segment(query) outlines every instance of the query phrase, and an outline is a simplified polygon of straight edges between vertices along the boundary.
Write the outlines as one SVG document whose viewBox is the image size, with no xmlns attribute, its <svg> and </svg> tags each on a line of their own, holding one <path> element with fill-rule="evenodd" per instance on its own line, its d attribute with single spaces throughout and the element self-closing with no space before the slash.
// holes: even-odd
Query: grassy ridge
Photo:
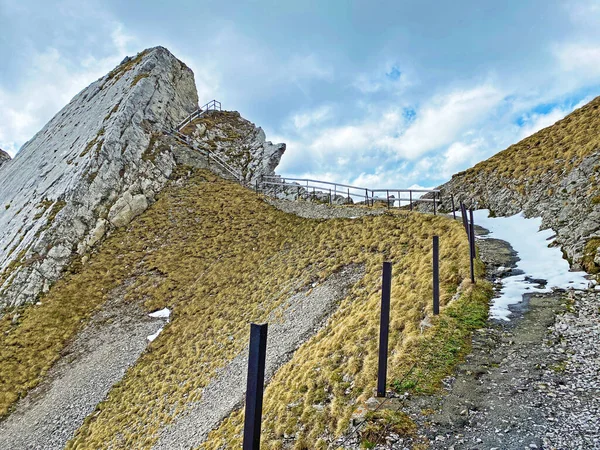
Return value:
<svg viewBox="0 0 600 450">
<path fill-rule="evenodd" d="M 125 301 L 140 302 L 148 311 L 167 306 L 173 309 L 172 321 L 83 425 L 67 448 L 149 448 L 157 437 L 161 426 L 170 422 L 187 403 L 200 399 L 201 391 L 218 369 L 247 347 L 248 322 L 263 320 L 296 289 L 327 277 L 348 263 L 365 263 L 366 276 L 343 301 L 327 327 L 305 344 L 279 373 L 267 392 L 265 415 L 273 426 L 266 429 L 267 443 L 276 448 L 280 445 L 282 432 L 307 430 L 299 439 L 314 439 L 325 430 L 335 433 L 343 430 L 354 404 L 370 393 L 374 378 L 381 262 L 388 259 L 394 262 L 390 348 L 390 379 L 401 376 L 411 358 L 420 358 L 418 348 L 426 342 L 419 333 L 419 322 L 430 309 L 431 288 L 430 255 L 432 234 L 441 235 L 442 306 L 447 303 L 468 273 L 468 245 L 460 224 L 441 217 L 408 213 L 326 221 L 302 219 L 271 208 L 252 192 L 204 171 L 184 175 L 165 189 L 156 203 L 125 230 L 116 231 L 88 263 L 54 286 L 39 306 L 27 309 L 14 325 L 8 315 L 0 323 L 0 400 L 5 412 L 16 398 L 12 393 L 23 393 L 37 382 L 60 355 L 61 349 L 87 319 L 116 290 L 125 291 Z M 467 329 L 445 308 L 449 331 L 457 340 L 451 349 L 439 345 L 443 354 L 426 364 L 444 373 L 463 349 Z M 212 436 L 207 446 L 226 440 L 236 446 L 239 433 L 239 414 L 235 414 Z M 423 378 L 432 379 L 424 365 Z M 319 411 L 312 406 L 316 404 L 324 406 Z"/>
<path fill-rule="evenodd" d="M 470 169 L 454 176 L 463 176 L 468 180 L 474 179 L 481 173 L 493 173 L 501 179 L 524 181 L 531 183 L 541 179 L 555 179 L 561 175 L 567 173 L 587 156 L 600 149 L 600 96 L 573 112 L 552 126 L 543 129 L 500 152 Z M 598 186 L 598 180 L 590 180 L 594 186 Z"/>
</svg>

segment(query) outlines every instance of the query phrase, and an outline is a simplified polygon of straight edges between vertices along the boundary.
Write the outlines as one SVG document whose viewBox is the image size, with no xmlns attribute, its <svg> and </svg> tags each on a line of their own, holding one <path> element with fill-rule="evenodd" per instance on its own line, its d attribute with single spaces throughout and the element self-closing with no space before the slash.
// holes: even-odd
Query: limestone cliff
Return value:
<svg viewBox="0 0 600 450">
<path fill-rule="evenodd" d="M 463 200 L 470 206 L 489 208 L 493 214 L 505 216 L 524 211 L 527 216 L 543 217 L 543 228 L 552 228 L 557 234 L 556 244 L 561 246 L 566 258 L 576 267 L 582 267 L 593 274 L 600 270 L 600 96 L 555 124 L 538 132 L 466 171 L 454 175 L 451 181 L 441 186 L 443 205 L 446 209 L 450 208 L 450 193 L 454 194 L 456 200 Z"/>
<path fill-rule="evenodd" d="M 6 163 L 11 160 L 10 155 L 1 149 L 0 150 L 0 167 L 1 167 Z"/>
<path fill-rule="evenodd" d="M 165 135 L 163 131 L 173 127 L 199 107 L 193 72 L 163 47 L 155 47 L 125 60 L 117 67 L 82 91 L 18 152 L 14 159 L 0 169 L 0 280 L 0 307 L 32 301 L 60 276 L 65 266 L 77 255 L 85 258 L 85 253 L 115 227 L 124 226 L 147 208 L 164 185 L 178 163 L 204 166 L 204 159 L 198 157 L 197 150 Z M 245 144 L 251 147 L 250 157 L 245 159 L 232 154 L 230 160 L 248 173 L 272 173 L 285 147 L 266 143 L 262 131 L 245 120 L 247 126 L 237 132 L 241 140 L 229 137 L 228 148 L 240 147 L 240 154 L 246 155 Z M 0 153 L 0 165 L 5 160 Z"/>
</svg>

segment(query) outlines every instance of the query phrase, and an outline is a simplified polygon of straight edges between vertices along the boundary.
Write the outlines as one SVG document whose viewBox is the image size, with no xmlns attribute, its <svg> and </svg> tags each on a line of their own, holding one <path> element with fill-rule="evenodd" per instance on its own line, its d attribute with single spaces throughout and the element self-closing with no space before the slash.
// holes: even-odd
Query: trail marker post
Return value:
<svg viewBox="0 0 600 450">
<path fill-rule="evenodd" d="M 452 193 L 451 196 L 451 202 L 453 215 L 453 219 L 456 220 L 456 215 L 455 206 L 454 197 Z"/>
<path fill-rule="evenodd" d="M 260 450 L 261 423 L 263 400 L 265 363 L 266 355 L 267 333 L 268 324 L 251 324 L 251 333 L 250 338 L 247 383 L 244 430 L 243 443 L 243 450 Z"/>
<path fill-rule="evenodd" d="M 392 265 L 391 262 L 384 262 L 382 276 L 382 292 L 381 305 L 380 328 L 379 351 L 378 373 L 377 392 L 377 397 L 386 397 L 387 371 L 388 345 L 389 324 L 390 302 Z"/>
<path fill-rule="evenodd" d="M 466 210 L 466 208 L 463 202 L 461 201 L 460 203 L 461 213 L 463 224 L 464 227 L 467 234 L 468 235 L 469 235 L 469 231 L 468 220 Z"/>
<path fill-rule="evenodd" d="M 440 300 L 439 277 L 439 236 L 433 236 L 433 275 L 433 315 L 439 315 Z"/>
<path fill-rule="evenodd" d="M 469 236 L 470 246 L 470 259 L 471 281 L 475 285 L 474 262 L 475 257 L 476 259 L 475 238 L 473 213 L 472 208 L 469 210 L 470 218 Z"/>
</svg>

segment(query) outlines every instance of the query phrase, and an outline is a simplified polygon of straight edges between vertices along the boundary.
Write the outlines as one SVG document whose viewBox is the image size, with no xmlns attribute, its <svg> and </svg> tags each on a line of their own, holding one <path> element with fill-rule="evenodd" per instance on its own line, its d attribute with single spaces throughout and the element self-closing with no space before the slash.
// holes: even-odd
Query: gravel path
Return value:
<svg viewBox="0 0 600 450">
<path fill-rule="evenodd" d="M 323 326 L 328 318 L 335 310 L 338 302 L 346 296 L 348 290 L 364 276 L 364 266 L 347 266 L 341 271 L 331 276 L 323 283 L 316 286 L 309 292 L 301 292 L 293 296 L 279 309 L 273 313 L 269 325 L 267 343 L 266 380 L 270 379 L 279 367 L 289 360 L 296 349 Z M 194 404 L 171 425 L 162 430 L 159 441 L 155 446 L 154 450 L 171 450 L 195 448 L 205 440 L 209 432 L 235 409 L 243 404 L 246 386 L 247 350 L 245 350 L 220 371 L 219 375 L 204 389 L 202 399 Z"/>
<path fill-rule="evenodd" d="M 0 424 L 0 449 L 12 450 L 33 449 L 45 450 L 62 449 L 86 418 L 105 397 L 112 386 L 121 379 L 129 366 L 133 365 L 147 345 L 147 336 L 157 331 L 164 323 L 164 319 L 151 319 L 136 305 L 116 300 L 110 302 L 91 320 L 89 324 L 66 349 L 63 356 L 48 373 L 44 381 L 17 404 L 16 410 Z"/>
<path fill-rule="evenodd" d="M 487 327 L 477 331 L 473 337 L 471 352 L 452 377 L 446 378 L 444 394 L 440 396 L 404 396 L 389 402 L 411 416 L 418 426 L 417 436 L 407 437 L 389 434 L 385 445 L 377 445 L 375 449 L 409 449 L 415 444 L 434 449 L 506 450 L 523 449 L 600 449 L 600 352 L 597 345 L 600 340 L 600 290 L 592 287 L 585 291 L 556 290 L 546 294 L 525 295 L 522 303 L 510 307 L 512 314 L 510 322 L 490 320 Z M 499 277 L 510 275 L 518 256 L 506 242 L 495 239 L 478 240 L 481 257 L 486 264 L 489 279 L 500 289 Z M 360 449 L 360 438 L 355 435 L 346 449 Z"/>
<path fill-rule="evenodd" d="M 600 292 L 591 286 L 587 291 L 568 291 L 559 290 L 546 294 L 525 295 L 522 303 L 511 308 L 513 314 L 511 322 L 494 321 L 474 335 L 472 352 L 453 378 L 448 379 L 447 395 L 443 397 L 426 433 L 434 449 L 585 449 L 600 448 L 600 353 L 597 348 L 600 337 Z M 514 255 L 506 242 L 503 250 L 488 242 L 480 241 L 480 250 L 487 261 L 490 277 L 496 280 L 498 266 L 512 267 Z"/>
</svg>

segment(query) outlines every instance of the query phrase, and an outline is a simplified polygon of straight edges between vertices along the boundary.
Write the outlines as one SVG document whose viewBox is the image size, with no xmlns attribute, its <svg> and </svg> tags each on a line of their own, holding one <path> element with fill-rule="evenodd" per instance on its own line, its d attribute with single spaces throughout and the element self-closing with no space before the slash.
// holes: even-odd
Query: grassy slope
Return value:
<svg viewBox="0 0 600 450">
<path fill-rule="evenodd" d="M 493 173 L 500 178 L 524 181 L 531 183 L 548 176 L 553 179 L 567 173 L 584 158 L 600 148 L 600 96 L 576 110 L 552 126 L 545 128 L 500 152 L 470 169 L 455 176 L 463 176 L 468 180 L 476 178 L 479 173 L 483 172 L 488 174 Z M 599 180 L 591 180 L 593 185 L 597 185 Z"/>
<path fill-rule="evenodd" d="M 293 289 L 327 276 L 350 262 L 364 262 L 368 274 L 342 303 L 329 326 L 304 345 L 267 390 L 265 415 L 275 420 L 266 430 L 268 444 L 278 447 L 282 431 L 292 431 L 304 424 L 310 440 L 326 429 L 341 432 L 356 400 L 369 396 L 374 380 L 381 262 L 388 259 L 394 262 L 390 379 L 400 378 L 412 360 L 422 361 L 413 373 L 423 390 L 431 388 L 465 350 L 464 339 L 472 325 L 485 315 L 487 300 L 478 290 L 448 308 L 434 330 L 420 336 L 417 328 L 425 310 L 430 311 L 430 241 L 434 232 L 441 236 L 442 305 L 448 301 L 468 271 L 467 244 L 461 225 L 444 218 L 409 213 L 327 221 L 302 219 L 273 209 L 248 190 L 204 171 L 180 178 L 162 193 L 158 201 L 126 230 L 116 231 L 84 267 L 74 264 L 72 273 L 55 285 L 38 306 L 28 308 L 13 325 L 10 313 L 0 323 L 0 411 L 6 412 L 17 396 L 36 384 L 60 354 L 63 347 L 84 322 L 117 288 L 125 289 L 127 301 L 141 302 L 149 310 L 168 306 L 174 311 L 171 323 L 84 424 L 68 448 L 148 448 L 155 440 L 161 425 L 167 423 L 187 402 L 196 400 L 216 370 L 247 347 L 248 322 L 264 320 Z M 232 439 L 232 444 L 239 441 L 239 412 L 224 424 L 209 442 Z M 347 373 L 355 382 L 349 395 L 342 394 L 347 387 L 342 378 Z M 295 399 L 303 400 L 291 411 L 286 406 Z M 323 402 L 323 413 L 317 413 L 312 404 Z M 419 355 L 429 345 L 428 358 Z"/>
</svg>

